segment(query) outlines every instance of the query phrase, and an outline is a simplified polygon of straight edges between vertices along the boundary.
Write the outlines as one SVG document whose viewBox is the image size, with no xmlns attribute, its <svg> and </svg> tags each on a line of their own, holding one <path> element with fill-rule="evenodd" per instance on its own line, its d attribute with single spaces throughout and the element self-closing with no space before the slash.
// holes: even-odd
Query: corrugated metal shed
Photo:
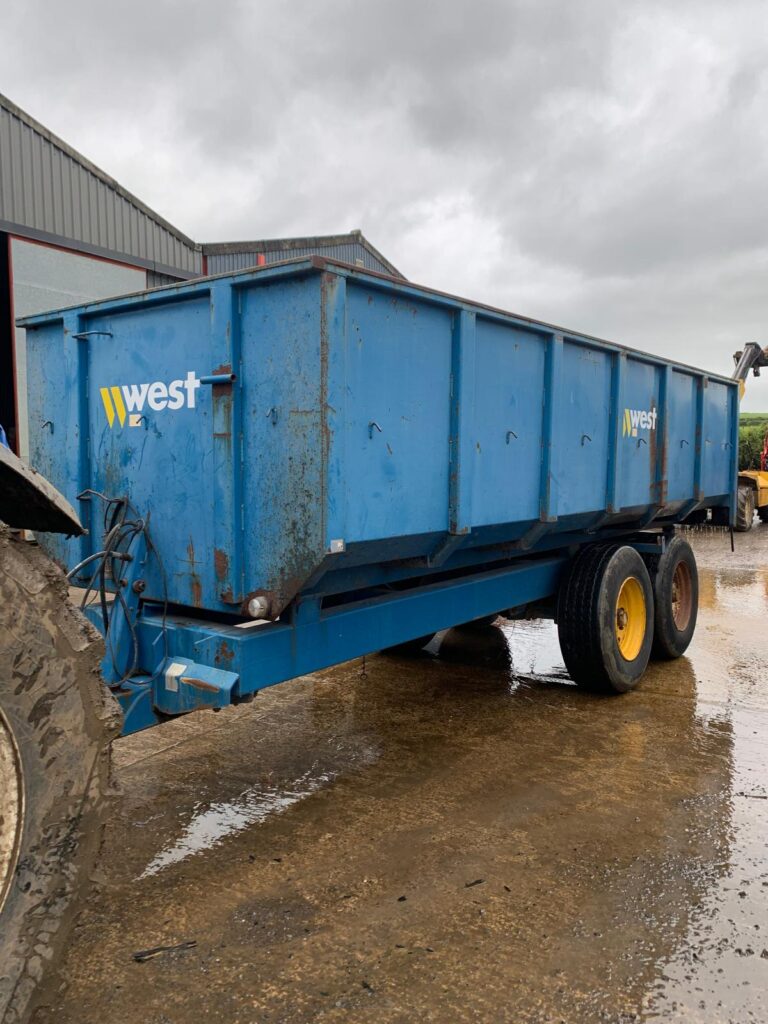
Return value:
<svg viewBox="0 0 768 1024">
<path fill-rule="evenodd" d="M 149 270 L 148 269 L 146 277 L 146 285 L 148 289 L 153 288 L 171 285 L 178 283 L 178 275 L 174 276 Z"/>
<path fill-rule="evenodd" d="M 0 229 L 55 244 L 64 241 L 67 247 L 128 262 L 174 278 L 198 275 L 202 272 L 202 258 L 199 246 L 158 215 L 93 164 L 0 94 Z"/>
<path fill-rule="evenodd" d="M 203 244 L 202 249 L 207 261 L 207 273 L 212 274 L 236 272 L 262 263 L 269 264 L 288 259 L 315 254 L 332 258 L 396 277 L 403 278 L 402 274 L 372 246 L 358 229 L 346 234 L 300 238 L 272 239 L 260 241 Z"/>
</svg>

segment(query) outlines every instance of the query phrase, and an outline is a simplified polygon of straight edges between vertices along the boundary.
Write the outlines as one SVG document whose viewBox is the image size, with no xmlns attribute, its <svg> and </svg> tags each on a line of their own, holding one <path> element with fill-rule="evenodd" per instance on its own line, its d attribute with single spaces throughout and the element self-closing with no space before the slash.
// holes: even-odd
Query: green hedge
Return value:
<svg viewBox="0 0 768 1024">
<path fill-rule="evenodd" d="M 768 429 L 768 413 L 744 413 L 740 415 L 739 448 L 739 469 L 760 469 L 760 456 L 763 446 L 763 440 Z"/>
</svg>

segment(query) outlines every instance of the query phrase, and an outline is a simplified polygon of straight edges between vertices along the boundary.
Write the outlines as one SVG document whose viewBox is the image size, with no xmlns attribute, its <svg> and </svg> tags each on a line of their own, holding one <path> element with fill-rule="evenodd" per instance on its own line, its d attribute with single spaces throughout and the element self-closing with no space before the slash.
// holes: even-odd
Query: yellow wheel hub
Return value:
<svg viewBox="0 0 768 1024">
<path fill-rule="evenodd" d="M 644 591 L 638 579 L 634 577 L 628 577 L 624 581 L 620 589 L 616 604 L 615 633 L 619 650 L 625 660 L 632 661 L 639 655 L 646 633 L 647 615 Z"/>
</svg>

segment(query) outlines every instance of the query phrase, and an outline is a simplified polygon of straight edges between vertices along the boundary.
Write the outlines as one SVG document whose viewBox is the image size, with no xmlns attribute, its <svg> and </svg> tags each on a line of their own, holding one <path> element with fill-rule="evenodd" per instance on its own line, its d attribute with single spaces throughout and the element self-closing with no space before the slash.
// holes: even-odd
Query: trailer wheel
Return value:
<svg viewBox="0 0 768 1024">
<path fill-rule="evenodd" d="M 35 547 L 13 537 L 0 525 L 0 858 L 0 1020 L 7 1024 L 23 1021 L 46 994 L 42 985 L 54 967 L 99 852 L 109 784 L 109 742 L 118 725 L 117 708 L 97 672 L 103 647 L 97 633 L 68 602 L 66 584 L 59 570 Z"/>
<path fill-rule="evenodd" d="M 559 590 L 557 601 L 557 618 L 560 643 L 565 664 L 572 679 L 582 688 L 601 693 L 624 693 L 633 688 L 641 678 L 649 660 L 653 636 L 653 590 L 645 563 L 636 550 L 628 546 L 594 545 L 581 550 L 573 561 Z"/>
<path fill-rule="evenodd" d="M 654 636 L 651 654 L 653 659 L 668 660 L 679 658 L 690 644 L 696 626 L 698 606 L 698 572 L 694 554 L 689 543 L 677 535 L 671 541 L 663 554 L 646 556 L 645 560 L 653 585 L 655 614 L 654 619 Z"/>
<path fill-rule="evenodd" d="M 734 525 L 735 532 L 746 532 L 752 528 L 755 508 L 755 498 L 753 488 L 749 485 L 739 485 L 737 493 L 737 500 L 736 517 Z"/>
</svg>

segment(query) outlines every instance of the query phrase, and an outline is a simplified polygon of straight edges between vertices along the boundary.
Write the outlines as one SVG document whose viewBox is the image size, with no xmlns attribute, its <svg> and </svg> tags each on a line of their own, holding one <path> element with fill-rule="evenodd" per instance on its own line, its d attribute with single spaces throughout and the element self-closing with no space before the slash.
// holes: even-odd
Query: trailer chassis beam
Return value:
<svg viewBox="0 0 768 1024">
<path fill-rule="evenodd" d="M 556 592 L 568 556 L 560 555 L 514 562 L 511 566 L 402 591 L 385 591 L 325 608 L 320 598 L 296 601 L 282 621 L 274 622 L 230 624 L 164 614 L 161 605 L 143 605 L 135 625 L 139 643 L 139 662 L 146 671 L 138 673 L 115 693 L 124 710 L 123 734 L 133 733 L 183 713 L 203 708 L 218 708 L 248 699 L 262 688 L 505 609 L 542 601 Z"/>
</svg>

